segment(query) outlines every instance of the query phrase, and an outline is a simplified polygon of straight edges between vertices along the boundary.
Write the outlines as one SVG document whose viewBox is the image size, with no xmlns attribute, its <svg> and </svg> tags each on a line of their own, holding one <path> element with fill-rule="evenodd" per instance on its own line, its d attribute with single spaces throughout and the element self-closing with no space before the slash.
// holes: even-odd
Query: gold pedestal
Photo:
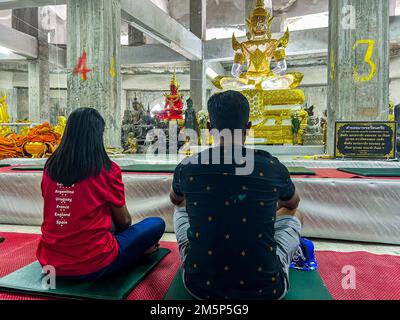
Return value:
<svg viewBox="0 0 400 320">
<path fill-rule="evenodd" d="M 308 116 L 307 112 L 303 110 L 299 111 L 291 110 L 290 106 L 303 105 L 305 100 L 304 92 L 299 89 L 293 89 L 291 90 L 272 90 L 268 91 L 258 90 L 247 90 L 242 92 L 249 101 L 251 109 L 250 114 L 250 120 L 253 125 L 253 136 L 248 140 L 255 144 L 281 145 L 286 144 L 293 144 L 295 145 L 303 143 L 302 139 L 304 131 L 307 126 Z M 293 134 L 292 117 L 296 112 L 301 121 L 299 132 L 295 135 Z M 273 106 L 282 106 L 282 108 L 270 108 Z"/>
<path fill-rule="evenodd" d="M 31 156 L 31 158 L 43 158 L 48 150 L 48 146 L 44 143 L 40 142 L 27 142 L 23 147 L 24 154 L 27 156 Z"/>
</svg>

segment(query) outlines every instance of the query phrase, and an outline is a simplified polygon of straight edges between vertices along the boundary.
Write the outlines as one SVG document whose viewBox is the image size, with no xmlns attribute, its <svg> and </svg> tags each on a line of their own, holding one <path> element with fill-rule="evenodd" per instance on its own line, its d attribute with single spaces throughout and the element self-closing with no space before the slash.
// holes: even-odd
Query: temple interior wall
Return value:
<svg viewBox="0 0 400 320">
<path fill-rule="evenodd" d="M 141 75 L 123 75 L 123 79 L 122 88 L 124 92 L 124 97 L 122 115 L 126 107 L 132 104 L 136 92 L 139 101 L 147 108 L 148 104 L 151 107 L 159 103 L 163 105 L 165 92 L 168 92 L 171 76 L 170 74 L 145 74 Z M 27 117 L 28 103 L 28 73 L 19 71 L 15 72 L 0 71 L 0 91 L 1 95 L 5 89 L 8 97 L 9 113 L 13 121 L 25 119 Z M 316 115 L 320 116 L 327 107 L 327 69 L 326 65 L 314 65 L 316 66 L 296 67 L 289 68 L 288 72 L 303 72 L 305 76 L 300 89 L 304 90 L 308 106 L 314 105 Z M 50 103 L 52 112 L 49 120 L 53 123 L 57 121 L 57 116 L 65 114 L 67 94 L 66 89 L 67 82 L 65 74 L 50 74 Z M 395 57 L 391 59 L 390 71 L 390 100 L 396 104 L 400 104 L 400 57 Z M 190 75 L 186 74 L 178 74 L 178 78 L 185 101 L 189 96 L 190 84 Z"/>
</svg>

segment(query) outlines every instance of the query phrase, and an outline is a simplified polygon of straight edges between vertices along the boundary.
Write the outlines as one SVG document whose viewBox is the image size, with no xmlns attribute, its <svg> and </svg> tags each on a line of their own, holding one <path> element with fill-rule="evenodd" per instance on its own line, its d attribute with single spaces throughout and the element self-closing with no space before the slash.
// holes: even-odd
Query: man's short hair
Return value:
<svg viewBox="0 0 400 320">
<path fill-rule="evenodd" d="M 238 129 L 242 130 L 246 129 L 249 121 L 250 107 L 249 103 L 246 97 L 240 93 L 235 91 L 227 91 L 225 92 L 216 94 L 211 97 L 208 102 L 208 110 L 210 119 L 211 127 L 221 131 L 225 129 L 233 130 Z"/>
</svg>

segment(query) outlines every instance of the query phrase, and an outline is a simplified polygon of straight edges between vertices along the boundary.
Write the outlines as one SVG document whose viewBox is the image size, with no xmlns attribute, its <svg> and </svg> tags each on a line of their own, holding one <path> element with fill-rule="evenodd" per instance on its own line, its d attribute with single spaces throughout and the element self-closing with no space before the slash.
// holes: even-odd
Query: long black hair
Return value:
<svg viewBox="0 0 400 320">
<path fill-rule="evenodd" d="M 72 112 L 68 119 L 65 130 L 60 145 L 48 160 L 45 166 L 45 170 L 51 179 L 66 186 L 70 186 L 89 177 L 98 176 L 103 168 L 107 170 L 111 170 L 111 161 L 106 152 L 104 145 L 103 137 L 105 126 L 105 121 L 97 110 L 90 108 L 79 108 Z"/>
</svg>

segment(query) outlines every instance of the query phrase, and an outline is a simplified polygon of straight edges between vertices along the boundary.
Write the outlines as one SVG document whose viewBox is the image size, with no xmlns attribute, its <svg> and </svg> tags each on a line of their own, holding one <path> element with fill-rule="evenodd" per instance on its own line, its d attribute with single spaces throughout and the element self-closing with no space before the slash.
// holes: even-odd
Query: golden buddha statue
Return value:
<svg viewBox="0 0 400 320">
<path fill-rule="evenodd" d="M 252 122 L 254 135 L 247 141 L 256 144 L 296 144 L 301 140 L 304 129 L 307 125 L 307 114 L 301 107 L 305 100 L 304 92 L 297 88 L 305 75 L 299 72 L 287 73 L 286 52 L 290 36 L 288 29 L 280 39 L 273 39 L 271 31 L 272 22 L 274 18 L 265 6 L 264 0 L 257 0 L 255 8 L 247 20 L 248 34 L 248 40 L 240 43 L 233 34 L 232 45 L 235 54 L 231 77 L 219 76 L 212 80 L 213 84 L 221 90 L 236 90 L 242 92 L 250 102 L 251 109 L 250 118 Z M 299 137 L 293 137 L 292 116 L 300 113 L 301 128 Z M 271 63 L 273 59 L 277 66 L 271 70 Z M 243 67 L 247 62 L 247 71 L 243 73 Z"/>
<path fill-rule="evenodd" d="M 303 73 L 287 73 L 286 54 L 285 50 L 289 41 L 289 31 L 287 30 L 283 37 L 278 40 L 272 38 L 272 34 L 270 30 L 274 16 L 273 18 L 265 7 L 264 0 L 257 0 L 256 8 L 247 20 L 247 25 L 249 30 L 248 37 L 248 41 L 240 43 L 233 33 L 232 46 L 235 52 L 234 63 L 232 69 L 232 77 L 227 77 L 221 76 L 214 79 L 213 84 L 218 88 L 226 90 L 271 90 L 292 89 L 297 88 L 303 78 Z M 276 67 L 271 71 L 271 62 L 273 58 L 276 63 Z M 247 60 L 248 71 L 243 73 L 243 67 Z"/>
</svg>

